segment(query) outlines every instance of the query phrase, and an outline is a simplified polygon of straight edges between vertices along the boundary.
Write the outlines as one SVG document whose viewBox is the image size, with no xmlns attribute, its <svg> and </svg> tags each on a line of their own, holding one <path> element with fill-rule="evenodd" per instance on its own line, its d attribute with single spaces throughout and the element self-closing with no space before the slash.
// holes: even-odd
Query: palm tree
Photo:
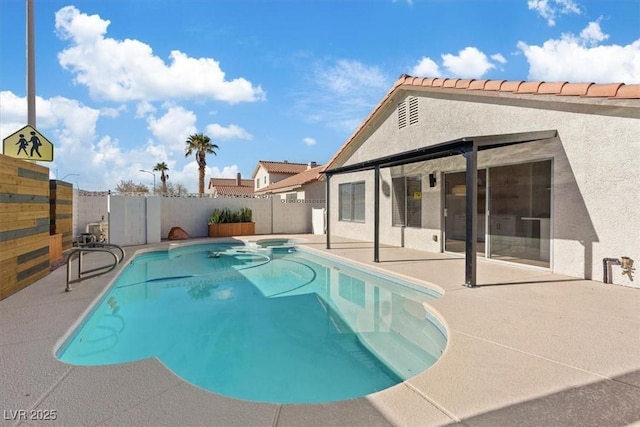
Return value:
<svg viewBox="0 0 640 427">
<path fill-rule="evenodd" d="M 157 171 L 161 172 L 161 177 L 160 177 L 162 184 L 162 193 L 165 194 L 167 193 L 167 189 L 166 182 L 169 178 L 169 175 L 164 172 L 169 170 L 169 169 L 165 162 L 161 162 L 159 163 L 158 163 L 154 166 L 153 171 Z"/>
<path fill-rule="evenodd" d="M 216 154 L 215 150 L 220 148 L 216 144 L 212 144 L 210 138 L 202 133 L 190 135 L 186 142 L 185 158 L 191 155 L 195 152 L 196 158 L 199 168 L 199 193 L 204 195 L 204 185 L 206 161 L 206 154 Z"/>
</svg>

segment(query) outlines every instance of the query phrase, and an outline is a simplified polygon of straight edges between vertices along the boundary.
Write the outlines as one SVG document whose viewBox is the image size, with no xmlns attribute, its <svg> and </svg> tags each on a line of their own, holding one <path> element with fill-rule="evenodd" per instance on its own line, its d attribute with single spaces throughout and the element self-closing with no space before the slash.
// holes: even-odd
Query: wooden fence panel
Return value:
<svg viewBox="0 0 640 427">
<path fill-rule="evenodd" d="M 48 168 L 26 161 L 5 156 L 0 154 L 0 300 L 16 292 L 48 274 L 50 270 L 49 253 L 50 210 L 49 191 L 49 172 Z"/>
<path fill-rule="evenodd" d="M 72 248 L 73 232 L 73 184 L 57 180 L 50 180 L 50 234 L 62 234 L 62 249 L 65 250 Z"/>
</svg>

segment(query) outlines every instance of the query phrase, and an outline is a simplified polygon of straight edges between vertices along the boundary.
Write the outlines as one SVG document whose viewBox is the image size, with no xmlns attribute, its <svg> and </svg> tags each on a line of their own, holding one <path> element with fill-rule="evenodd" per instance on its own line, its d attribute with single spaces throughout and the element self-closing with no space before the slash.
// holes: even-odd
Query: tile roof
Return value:
<svg viewBox="0 0 640 427">
<path fill-rule="evenodd" d="M 268 173 L 285 173 L 294 174 L 302 172 L 308 168 L 308 164 L 306 163 L 277 162 L 278 161 L 264 161 L 260 160 L 258 164 L 254 173 L 254 177 L 257 170 L 261 165 Z"/>
<path fill-rule="evenodd" d="M 264 194 L 278 192 L 278 190 L 297 188 L 308 183 L 318 180 L 324 167 L 321 165 L 306 170 L 295 175 L 286 178 L 278 182 L 255 191 L 256 194 Z"/>
<path fill-rule="evenodd" d="M 606 101 L 640 100 L 640 84 L 604 83 L 539 82 L 519 81 L 434 78 L 415 77 L 403 73 L 389 91 L 349 138 L 326 164 L 324 170 L 329 169 L 355 138 L 370 122 L 374 117 L 400 89 L 410 90 L 419 88 L 427 91 L 431 89 L 449 93 L 467 93 L 477 95 L 500 93 L 527 96 L 555 96 L 554 102 L 579 98 L 599 98 Z M 640 107 L 640 103 L 636 106 Z"/>
<path fill-rule="evenodd" d="M 209 188 L 216 186 L 237 186 L 237 178 L 210 178 L 209 184 Z M 240 186 L 248 186 L 253 188 L 253 179 L 241 179 Z"/>
<path fill-rule="evenodd" d="M 216 186 L 212 193 L 217 195 L 232 196 L 250 196 L 254 195 L 254 187 L 229 185 L 230 186 Z"/>
<path fill-rule="evenodd" d="M 254 184 L 252 179 L 240 179 L 240 185 L 237 185 L 237 178 L 210 178 L 208 188 L 210 193 L 218 195 L 231 196 L 252 196 L 254 193 Z"/>
<path fill-rule="evenodd" d="M 640 84 L 608 83 L 603 83 L 584 82 L 580 83 L 562 82 L 541 82 L 494 80 L 458 79 L 440 78 L 427 78 L 415 77 L 404 74 L 396 81 L 392 90 L 400 86 L 435 87 L 471 90 L 476 90 L 537 94 L 552 94 L 562 96 L 600 97 L 614 99 L 640 99 Z"/>
</svg>

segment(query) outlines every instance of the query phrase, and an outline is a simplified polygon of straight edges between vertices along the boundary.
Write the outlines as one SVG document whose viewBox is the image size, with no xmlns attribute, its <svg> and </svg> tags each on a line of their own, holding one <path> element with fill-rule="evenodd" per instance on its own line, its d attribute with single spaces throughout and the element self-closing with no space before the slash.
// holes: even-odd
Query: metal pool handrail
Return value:
<svg viewBox="0 0 640 427">
<path fill-rule="evenodd" d="M 65 292 L 69 292 L 73 289 L 69 286 L 73 283 L 77 283 L 83 280 L 95 277 L 112 271 L 122 260 L 125 254 L 124 249 L 118 245 L 106 243 L 94 243 L 87 247 L 72 249 L 69 253 L 66 264 L 67 275 Z M 100 252 L 109 253 L 114 259 L 112 264 L 105 265 L 88 270 L 83 271 L 82 267 L 83 261 L 83 254 L 93 252 Z M 75 280 L 71 278 L 71 263 L 74 258 L 78 258 L 78 266 L 77 270 L 78 276 Z M 113 251 L 116 249 L 120 252 L 120 256 Z M 94 273 L 87 276 L 88 273 Z"/>
</svg>

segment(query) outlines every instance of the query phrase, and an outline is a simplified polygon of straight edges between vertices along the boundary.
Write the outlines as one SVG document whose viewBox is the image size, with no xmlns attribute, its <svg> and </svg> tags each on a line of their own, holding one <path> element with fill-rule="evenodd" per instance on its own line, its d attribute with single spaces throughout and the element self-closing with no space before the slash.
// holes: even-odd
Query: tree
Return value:
<svg viewBox="0 0 640 427">
<path fill-rule="evenodd" d="M 185 196 L 188 194 L 188 190 L 184 184 L 180 183 L 167 183 L 167 187 L 166 194 L 168 196 Z"/>
<path fill-rule="evenodd" d="M 186 141 L 185 158 L 195 153 L 197 163 L 199 167 L 199 194 L 204 194 L 205 171 L 206 163 L 206 154 L 216 154 L 215 150 L 220 148 L 216 144 L 212 144 L 210 138 L 202 133 L 190 135 Z"/>
<path fill-rule="evenodd" d="M 161 162 L 159 163 L 158 163 L 154 166 L 153 171 L 157 171 L 161 172 L 161 177 L 160 177 L 162 184 L 162 193 L 165 194 L 167 193 L 167 187 L 166 182 L 169 178 L 169 175 L 164 172 L 169 170 L 169 169 L 165 162 Z"/>
<path fill-rule="evenodd" d="M 121 180 L 119 184 L 116 186 L 115 191 L 121 193 L 148 193 L 149 191 L 147 186 L 140 183 L 136 184 L 131 180 L 125 181 Z"/>
</svg>

